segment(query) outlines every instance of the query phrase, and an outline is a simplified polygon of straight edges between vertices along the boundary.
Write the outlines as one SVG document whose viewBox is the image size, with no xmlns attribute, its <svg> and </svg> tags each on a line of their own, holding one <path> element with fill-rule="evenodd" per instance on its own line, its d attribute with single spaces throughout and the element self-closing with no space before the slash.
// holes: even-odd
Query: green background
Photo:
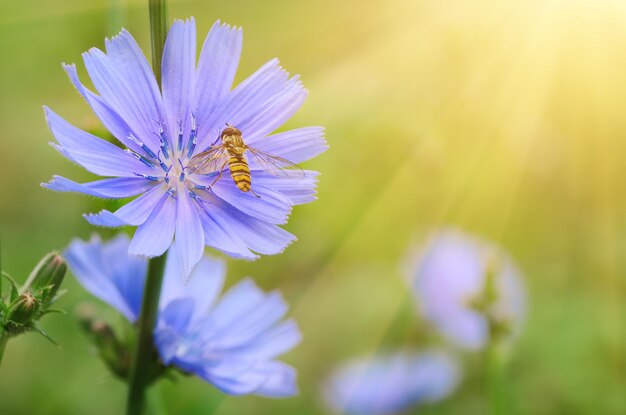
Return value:
<svg viewBox="0 0 626 415">
<path fill-rule="evenodd" d="M 304 334 L 303 343 L 284 358 L 299 370 L 300 396 L 280 401 L 255 397 L 225 397 L 195 377 L 161 382 L 151 392 L 152 405 L 167 414 L 326 414 L 318 386 L 335 364 L 353 356 L 400 347 L 420 348 L 440 343 L 417 317 L 406 288 L 403 266 L 410 250 L 438 226 L 453 225 L 500 243 L 524 270 L 530 305 L 525 329 L 514 346 L 506 375 L 507 414 L 626 414 L 626 166 L 626 6 L 618 0 L 434 1 L 417 0 L 305 1 L 240 1 L 171 1 L 170 19 L 195 16 L 200 40 L 217 18 L 244 28 L 244 50 L 237 81 L 243 79 L 270 58 L 279 57 L 287 71 L 300 74 L 311 95 L 304 106 L 286 126 L 325 125 L 331 150 L 305 165 L 321 172 L 318 202 L 296 208 L 287 229 L 300 239 L 283 254 L 253 262 L 229 261 L 228 285 L 249 274 L 265 289 L 282 290 Z M 79 54 L 126 27 L 146 51 L 149 47 L 147 5 L 140 1 L 0 1 L 0 225 L 3 268 L 21 282 L 43 253 L 65 247 L 73 237 L 87 238 L 95 230 L 79 216 L 113 204 L 85 196 L 53 193 L 38 186 L 56 173 L 84 182 L 95 178 L 66 160 L 46 144 L 52 140 L 40 108 L 44 103 L 78 126 L 97 131 L 102 128 L 60 68 L 60 62 L 77 62 L 83 81 L 87 79 Z M 110 320 L 120 319 L 68 277 L 65 287 L 70 291 L 58 304 L 71 313 L 46 317 L 42 325 L 63 347 L 59 350 L 37 335 L 28 335 L 9 342 L 0 371 L 0 414 L 121 414 L 125 398 L 124 384 L 110 376 L 79 329 L 71 311 L 82 301 L 93 302 Z M 482 355 L 461 354 L 466 374 L 460 389 L 444 402 L 419 408 L 415 414 L 484 414 L 487 409 Z"/>
</svg>

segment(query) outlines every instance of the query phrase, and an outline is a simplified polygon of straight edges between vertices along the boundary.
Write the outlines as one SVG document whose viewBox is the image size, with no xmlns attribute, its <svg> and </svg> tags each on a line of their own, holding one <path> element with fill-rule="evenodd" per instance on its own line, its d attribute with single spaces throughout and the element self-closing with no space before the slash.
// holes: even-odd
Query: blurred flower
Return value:
<svg viewBox="0 0 626 415">
<path fill-rule="evenodd" d="M 358 359 L 338 368 L 323 385 L 323 395 L 327 404 L 336 412 L 357 415 L 393 414 L 406 410 L 412 406 L 420 403 L 435 402 L 443 399 L 455 389 L 459 381 L 460 371 L 455 361 L 445 354 L 437 351 L 429 351 L 421 353 L 401 352 L 371 359 Z"/>
<path fill-rule="evenodd" d="M 178 271 L 175 258 L 168 258 L 159 308 L 158 322 L 154 332 L 155 342 L 164 365 L 171 365 L 186 373 L 193 373 L 228 394 L 253 394 L 274 397 L 290 396 L 297 392 L 295 370 L 275 358 L 294 347 L 300 340 L 301 335 L 294 320 L 281 321 L 289 308 L 278 292 L 264 293 L 250 279 L 242 280 L 218 299 L 226 275 L 224 262 L 204 257 L 194 268 L 190 278 L 186 283 Z M 96 235 L 88 242 L 74 240 L 66 252 L 67 260 L 78 281 L 91 293 L 118 310 L 131 322 L 135 322 L 139 314 L 144 281 L 146 277 L 146 259 L 127 255 L 129 240 L 124 234 L 104 244 Z"/>
<path fill-rule="evenodd" d="M 114 212 L 104 211 L 84 216 L 91 224 L 108 227 L 138 226 L 128 252 L 149 257 L 162 255 L 172 244 L 183 274 L 187 275 L 202 256 L 205 244 L 238 258 L 255 259 L 258 254 L 278 254 L 296 238 L 277 226 L 286 223 L 293 206 L 314 200 L 317 172 L 307 171 L 299 178 L 270 173 L 254 160 L 249 160 L 254 194 L 240 191 L 229 176 L 214 183 L 219 171 L 200 175 L 188 167 L 192 157 L 212 147 L 220 137 L 220 131 L 228 123 L 241 130 L 245 143 L 259 150 L 299 163 L 308 160 L 327 149 L 321 127 L 307 127 L 270 135 L 293 115 L 305 100 L 307 93 L 297 76 L 292 77 L 279 66 L 278 60 L 271 60 L 231 91 L 241 52 L 242 30 L 215 22 L 206 39 L 197 66 L 195 24 L 193 18 L 186 21 L 176 21 L 169 30 L 162 61 L 162 93 L 146 59 L 132 36 L 125 30 L 106 42 L 106 53 L 94 47 L 82 55 L 86 68 L 99 96 L 80 83 L 75 65 L 63 65 L 70 79 L 108 130 L 119 140 L 121 148 L 73 126 L 46 107 L 48 125 L 59 144 L 53 144 L 63 155 L 97 175 L 114 177 L 82 184 L 57 176 L 42 186 L 61 192 L 78 192 L 102 198 L 126 198 L 142 195 Z"/>
<path fill-rule="evenodd" d="M 526 294 L 518 270 L 507 255 L 492 245 L 454 230 L 442 230 L 431 237 L 422 253 L 414 276 L 413 287 L 423 316 L 440 330 L 442 334 L 462 347 L 475 350 L 483 347 L 492 335 L 500 338 L 509 338 L 517 333 L 525 316 Z"/>
</svg>

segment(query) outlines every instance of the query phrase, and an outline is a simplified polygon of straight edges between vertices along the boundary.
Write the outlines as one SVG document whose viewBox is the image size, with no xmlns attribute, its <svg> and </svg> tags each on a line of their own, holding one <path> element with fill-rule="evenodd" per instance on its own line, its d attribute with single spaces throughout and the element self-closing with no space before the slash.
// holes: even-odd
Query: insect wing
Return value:
<svg viewBox="0 0 626 415">
<path fill-rule="evenodd" d="M 247 148 L 253 156 L 254 160 L 262 169 L 275 176 L 280 176 L 288 178 L 301 179 L 305 177 L 304 171 L 297 164 L 293 163 L 288 160 L 248 146 Z"/>
<path fill-rule="evenodd" d="M 202 152 L 193 157 L 190 163 L 190 168 L 198 174 L 208 174 L 219 171 L 226 162 L 227 160 L 227 154 L 221 145 L 209 149 L 209 150 Z"/>
</svg>

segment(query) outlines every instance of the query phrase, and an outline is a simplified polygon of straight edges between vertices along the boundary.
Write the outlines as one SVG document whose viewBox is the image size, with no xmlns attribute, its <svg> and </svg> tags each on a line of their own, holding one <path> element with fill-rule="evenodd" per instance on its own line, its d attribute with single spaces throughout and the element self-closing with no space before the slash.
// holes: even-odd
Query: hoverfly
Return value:
<svg viewBox="0 0 626 415">
<path fill-rule="evenodd" d="M 254 148 L 249 146 L 243 141 L 242 132 L 232 125 L 226 124 L 226 128 L 222 132 L 214 144 L 206 150 L 196 155 L 190 160 L 189 167 L 192 172 L 203 175 L 218 172 L 217 176 L 208 188 L 216 184 L 220 179 L 227 165 L 230 171 L 233 181 L 241 192 L 250 192 L 257 197 L 261 197 L 252 190 L 250 168 L 245 152 L 252 154 L 254 161 L 264 170 L 273 175 L 291 178 L 304 178 L 304 172 L 299 166 L 285 159 Z"/>
</svg>

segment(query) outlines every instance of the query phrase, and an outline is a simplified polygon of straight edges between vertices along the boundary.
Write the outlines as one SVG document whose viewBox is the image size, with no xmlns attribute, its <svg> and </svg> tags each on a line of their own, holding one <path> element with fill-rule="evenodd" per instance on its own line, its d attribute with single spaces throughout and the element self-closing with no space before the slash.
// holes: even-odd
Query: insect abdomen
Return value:
<svg viewBox="0 0 626 415">
<path fill-rule="evenodd" d="M 241 191 L 246 192 L 250 191 L 251 187 L 251 179 L 249 167 L 247 161 L 242 157 L 230 156 L 228 162 L 231 175 L 236 185 Z"/>
</svg>

